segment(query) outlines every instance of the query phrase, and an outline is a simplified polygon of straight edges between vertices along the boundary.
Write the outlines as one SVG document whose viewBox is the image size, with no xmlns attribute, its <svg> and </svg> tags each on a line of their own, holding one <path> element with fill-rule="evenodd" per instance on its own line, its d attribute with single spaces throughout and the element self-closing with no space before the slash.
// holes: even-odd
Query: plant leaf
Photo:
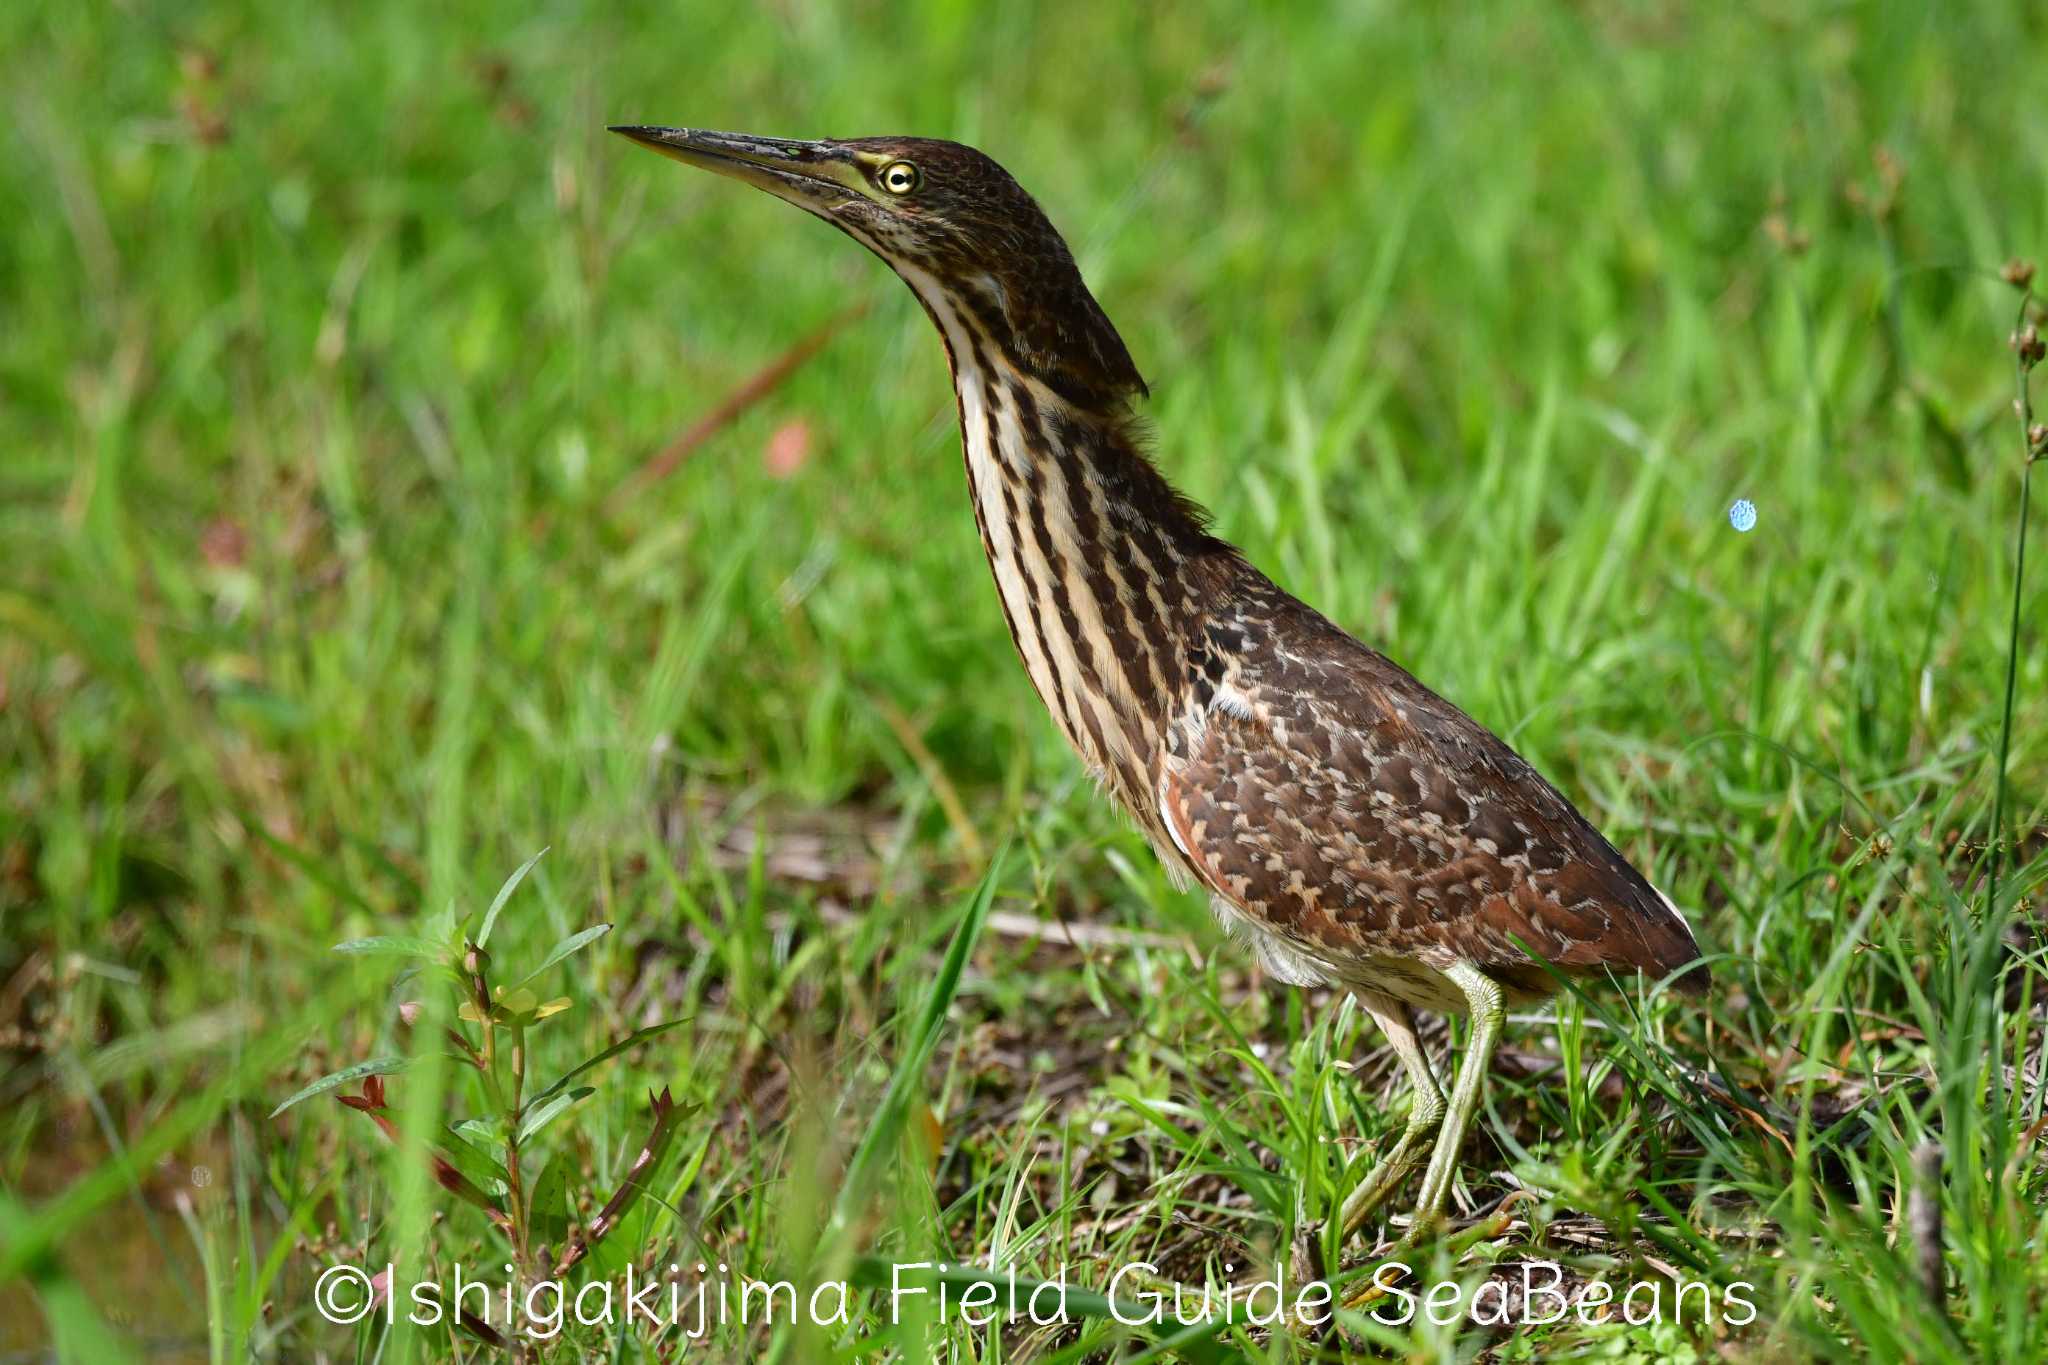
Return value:
<svg viewBox="0 0 2048 1365">
<path fill-rule="evenodd" d="M 540 1002 L 532 991 L 522 988 L 509 991 L 502 987 L 496 991 L 495 1008 L 514 1015 L 523 1015 L 532 1013 L 538 1006 Z"/>
<path fill-rule="evenodd" d="M 431 940 L 415 936 L 379 935 L 350 940 L 334 945 L 332 951 L 345 954 L 369 956 L 395 956 L 441 958 L 446 954 L 444 946 Z"/>
<path fill-rule="evenodd" d="M 521 1142 L 532 1136 L 573 1104 L 595 1092 L 593 1087 L 578 1087 L 551 1096 L 528 1110 L 522 1119 L 518 1130 Z"/>
<path fill-rule="evenodd" d="M 687 1017 L 667 1021 L 638 1030 L 579 1063 L 535 1095 L 535 1103 L 553 1096 L 576 1077 L 637 1044 L 689 1021 Z"/>
<path fill-rule="evenodd" d="M 612 924 L 604 923 L 585 929 L 562 940 L 553 947 L 540 965 L 520 980 L 521 985 L 531 981 L 558 963 L 611 930 Z"/>
<path fill-rule="evenodd" d="M 367 1077 L 394 1074 L 410 1067 L 413 1059 L 387 1056 L 367 1060 L 325 1075 L 294 1094 L 276 1107 L 269 1116 L 273 1118 L 308 1099 L 327 1093 Z"/>
<path fill-rule="evenodd" d="M 458 935 L 459 915 L 455 904 L 452 900 L 439 911 L 428 916 L 423 925 L 423 929 L 428 935 L 446 940 L 454 940 Z"/>
<path fill-rule="evenodd" d="M 545 846 L 524 863 L 503 883 L 489 907 L 474 941 L 477 947 L 484 947 L 488 941 L 499 913 L 512 894 L 539 860 L 549 849 Z"/>
<path fill-rule="evenodd" d="M 491 1154 L 493 1150 L 502 1150 L 502 1144 L 495 1134 L 487 1134 L 480 1143 L 469 1140 L 467 1124 L 481 1121 L 469 1120 L 459 1125 L 449 1125 L 447 1138 L 435 1142 L 434 1146 L 448 1161 L 478 1186 L 494 1196 L 502 1198 L 508 1189 L 507 1172 L 501 1161 Z"/>
<path fill-rule="evenodd" d="M 450 1130 L 474 1146 L 487 1150 L 501 1149 L 503 1140 L 501 1126 L 497 1120 L 472 1117 L 450 1125 Z"/>
<path fill-rule="evenodd" d="M 543 1242 L 559 1246 L 569 1233 L 569 1207 L 566 1168 L 567 1163 L 562 1153 L 558 1152 L 550 1155 L 530 1187 L 527 1213 L 529 1233 Z"/>
</svg>

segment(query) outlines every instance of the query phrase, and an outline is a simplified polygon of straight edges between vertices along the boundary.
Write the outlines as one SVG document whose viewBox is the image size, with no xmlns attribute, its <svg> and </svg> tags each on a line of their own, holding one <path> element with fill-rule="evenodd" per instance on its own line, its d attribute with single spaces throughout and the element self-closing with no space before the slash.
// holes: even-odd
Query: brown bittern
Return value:
<svg viewBox="0 0 2048 1365">
<path fill-rule="evenodd" d="M 1415 1091 L 1407 1126 L 1342 1206 L 1347 1236 L 1407 1177 L 1435 1132 L 1408 1241 L 1441 1215 L 1507 1004 L 1551 995 L 1557 975 L 1635 970 L 1701 989 L 1706 974 L 1685 919 L 1554 787 L 1496 735 L 1274 583 L 1208 528 L 1205 516 L 1150 461 L 1131 406 L 1148 388 L 1041 207 L 991 158 L 960 144 L 916 138 L 797 141 L 682 128 L 621 126 L 613 130 L 681 162 L 750 183 L 830 223 L 883 259 L 907 284 L 938 329 L 952 373 L 971 501 L 1006 623 L 1029 676 L 1059 729 L 1177 874 L 1207 889 L 1220 916 L 1283 982 L 1348 989 L 1385 1031 Z M 1447 1101 L 1416 1035 L 1414 1009 L 1470 1013 L 1470 1040 Z"/>
</svg>

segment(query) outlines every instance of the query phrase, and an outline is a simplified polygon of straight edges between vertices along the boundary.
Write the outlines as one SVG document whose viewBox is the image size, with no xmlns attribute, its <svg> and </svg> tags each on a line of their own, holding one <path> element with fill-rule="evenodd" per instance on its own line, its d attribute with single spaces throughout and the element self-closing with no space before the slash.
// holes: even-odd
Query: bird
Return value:
<svg viewBox="0 0 2048 1365">
<path fill-rule="evenodd" d="M 669 126 L 619 125 L 611 131 L 687 165 L 746 183 L 818 217 L 877 255 L 909 288 L 938 332 L 952 376 L 970 503 L 1009 635 L 1045 710 L 1099 784 L 1141 830 L 1175 879 L 1206 891 L 1219 918 L 1282 983 L 1348 992 L 1379 1026 L 1405 1072 L 1413 1098 L 1402 1131 L 1345 1195 L 1340 1240 L 1349 1240 L 1422 1168 L 1414 1211 L 1397 1246 L 1413 1246 L 1438 1228 L 1508 1005 L 1542 1001 L 1565 979 L 1630 973 L 1694 996 L 1705 991 L 1708 970 L 1686 919 L 1547 779 L 1485 726 L 1261 573 L 1160 470 L 1136 406 L 1150 388 L 1042 207 L 990 156 L 960 143 L 919 137 L 799 140 Z M 1467 1043 L 1447 1094 L 1417 1033 L 1417 1011 L 1470 1016 Z"/>
</svg>

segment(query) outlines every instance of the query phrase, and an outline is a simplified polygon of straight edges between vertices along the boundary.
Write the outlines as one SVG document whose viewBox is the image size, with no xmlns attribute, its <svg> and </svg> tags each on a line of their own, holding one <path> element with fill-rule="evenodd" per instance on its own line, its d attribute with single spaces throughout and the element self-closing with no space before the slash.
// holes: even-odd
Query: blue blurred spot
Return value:
<svg viewBox="0 0 2048 1365">
<path fill-rule="evenodd" d="M 1735 531 L 1745 533 L 1753 529 L 1757 522 L 1757 511 L 1755 506 L 1749 499 L 1743 498 L 1735 501 L 1728 510 L 1728 521 Z"/>
</svg>

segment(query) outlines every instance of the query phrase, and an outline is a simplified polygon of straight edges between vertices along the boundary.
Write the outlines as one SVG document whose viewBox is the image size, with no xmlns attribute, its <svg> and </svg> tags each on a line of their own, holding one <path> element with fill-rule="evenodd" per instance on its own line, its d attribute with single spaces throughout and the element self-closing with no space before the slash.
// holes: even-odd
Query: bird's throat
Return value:
<svg viewBox="0 0 2048 1365">
<path fill-rule="evenodd" d="M 1135 810 L 1147 811 L 1153 761 L 1184 684 L 1187 634 L 1199 620 L 1203 604 L 1190 600 L 1186 561 L 1212 544 L 1193 513 L 1136 448 L 1128 414 L 1095 412 L 1074 405 L 1009 361 L 990 337 L 944 303 L 925 300 L 947 346 L 953 372 L 969 487 L 978 527 L 1008 626 L 1025 669 L 1055 721 L 1089 767 Z"/>
</svg>

